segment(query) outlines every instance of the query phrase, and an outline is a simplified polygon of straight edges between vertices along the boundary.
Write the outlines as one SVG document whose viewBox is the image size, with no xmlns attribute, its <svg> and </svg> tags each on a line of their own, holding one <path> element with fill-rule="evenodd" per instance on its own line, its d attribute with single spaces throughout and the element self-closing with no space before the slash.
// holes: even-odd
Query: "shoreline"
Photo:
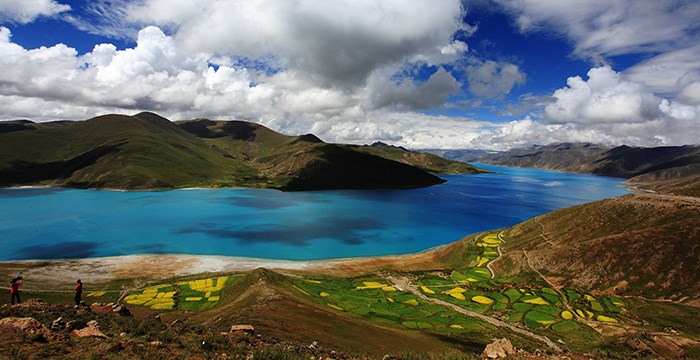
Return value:
<svg viewBox="0 0 700 360">
<path fill-rule="evenodd" d="M 192 275 L 206 273 L 250 271 L 259 268 L 292 272 L 335 274 L 375 271 L 388 268 L 407 269 L 429 267 L 435 264 L 435 258 L 461 242 L 464 238 L 454 242 L 415 253 L 408 254 L 314 260 L 284 260 L 215 255 L 167 254 L 142 254 L 76 259 L 24 260 L 12 260 L 0 261 L 0 270 L 9 274 L 21 271 L 34 283 L 61 283 L 73 281 L 76 277 L 92 283 L 137 278 L 163 278 Z"/>
</svg>

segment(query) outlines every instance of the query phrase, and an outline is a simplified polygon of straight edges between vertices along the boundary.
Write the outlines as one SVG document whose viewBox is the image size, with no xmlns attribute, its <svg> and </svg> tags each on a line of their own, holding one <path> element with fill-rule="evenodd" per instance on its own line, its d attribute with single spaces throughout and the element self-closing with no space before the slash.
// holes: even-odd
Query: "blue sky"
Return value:
<svg viewBox="0 0 700 360">
<path fill-rule="evenodd" d="M 24 118 L 39 121 L 85 119 L 102 114 L 153 111 L 174 120 L 199 117 L 252 120 L 289 134 L 314 132 L 326 141 L 360 143 L 379 141 L 415 148 L 472 148 L 501 149 L 554 142 L 573 141 L 650 146 L 697 143 L 700 124 L 700 4 L 695 1 L 604 0 L 546 0 L 342 1 L 300 0 L 284 2 L 268 0 L 154 0 L 128 1 L 0 0 L 0 87 L 0 119 Z"/>
</svg>

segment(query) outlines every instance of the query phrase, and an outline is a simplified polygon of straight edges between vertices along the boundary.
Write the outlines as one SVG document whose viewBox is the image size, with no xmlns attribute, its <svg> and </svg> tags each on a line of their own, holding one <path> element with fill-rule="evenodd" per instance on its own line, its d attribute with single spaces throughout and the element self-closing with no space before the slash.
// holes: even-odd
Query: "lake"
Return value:
<svg viewBox="0 0 700 360">
<path fill-rule="evenodd" d="M 510 226 L 556 209 L 628 193 L 622 183 L 623 179 L 476 164 L 496 173 L 472 175 L 444 175 L 447 183 L 427 188 L 404 190 L 381 190 L 290 192 L 262 189 L 205 189 L 133 192 L 40 188 L 0 189 L 0 260 L 80 258 L 151 253 L 202 254 L 297 260 L 338 258 L 413 253 L 458 240 L 471 233 Z"/>
</svg>

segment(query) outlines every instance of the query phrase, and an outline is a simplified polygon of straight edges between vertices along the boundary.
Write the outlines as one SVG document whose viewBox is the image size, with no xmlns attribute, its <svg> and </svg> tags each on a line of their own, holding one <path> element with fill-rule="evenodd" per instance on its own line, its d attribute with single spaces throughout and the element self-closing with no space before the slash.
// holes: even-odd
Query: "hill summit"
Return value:
<svg viewBox="0 0 700 360">
<path fill-rule="evenodd" d="M 357 146 L 326 143 L 314 135 L 287 136 L 255 123 L 240 121 L 214 121 L 203 119 L 174 122 L 153 113 L 144 112 L 131 116 L 113 114 L 100 116 L 84 121 L 60 121 L 45 123 L 18 121 L 0 123 L 0 186 L 20 186 L 33 185 L 83 188 L 158 189 L 190 187 L 258 187 L 285 190 L 395 188 L 425 187 L 445 182 L 434 173 L 476 173 L 481 171 L 469 165 L 443 159 L 435 155 L 418 153 L 392 148 L 390 152 Z"/>
</svg>

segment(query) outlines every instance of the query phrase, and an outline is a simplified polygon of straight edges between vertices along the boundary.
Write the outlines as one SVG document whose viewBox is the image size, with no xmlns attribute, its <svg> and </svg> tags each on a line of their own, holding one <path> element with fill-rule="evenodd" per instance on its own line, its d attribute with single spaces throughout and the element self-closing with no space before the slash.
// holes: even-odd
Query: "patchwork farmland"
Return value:
<svg viewBox="0 0 700 360">
<path fill-rule="evenodd" d="M 450 272 L 438 271 L 401 274 L 409 279 L 410 286 L 425 296 L 420 296 L 392 282 L 391 274 L 380 274 L 351 278 L 320 276 L 291 278 L 289 287 L 292 292 L 331 311 L 340 312 L 389 326 L 448 334 L 476 335 L 486 333 L 498 333 L 498 327 L 480 318 L 467 315 L 443 304 L 448 303 L 470 312 L 476 313 L 554 338 L 563 339 L 571 346 L 584 343 L 594 336 L 595 323 L 615 324 L 627 321 L 624 314 L 625 302 L 616 296 L 595 296 L 570 289 L 553 289 L 539 279 L 500 278 L 495 276 L 487 265 L 499 256 L 499 246 L 504 240 L 501 234 L 493 233 L 473 239 L 462 254 L 461 265 Z M 225 287 L 234 282 L 237 276 L 231 275 L 154 285 L 132 292 L 123 299 L 127 304 L 143 306 L 155 310 L 175 310 L 202 311 L 216 307 L 224 295 Z"/>
</svg>

